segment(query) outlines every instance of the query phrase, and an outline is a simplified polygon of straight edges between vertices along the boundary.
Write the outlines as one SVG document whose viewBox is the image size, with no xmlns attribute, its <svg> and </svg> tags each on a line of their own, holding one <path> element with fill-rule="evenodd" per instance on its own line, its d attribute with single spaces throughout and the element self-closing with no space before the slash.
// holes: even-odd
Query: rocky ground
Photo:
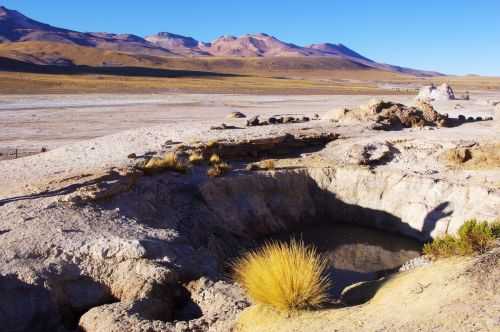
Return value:
<svg viewBox="0 0 500 332">
<path fill-rule="evenodd" d="M 258 102 L 247 97 L 166 96 L 178 104 L 181 119 L 153 127 L 128 130 L 67 145 L 31 157 L 1 161 L 0 212 L 0 320 L 5 331 L 97 331 L 227 331 L 234 327 L 239 314 L 250 305 L 241 289 L 230 280 L 227 262 L 265 238 L 293 230 L 305 230 L 338 223 L 372 228 L 422 241 L 457 230 L 469 217 L 494 221 L 500 214 L 499 118 L 491 101 L 500 96 L 482 93 L 468 101 L 442 101 L 431 103 L 439 114 L 448 113 L 449 124 L 418 106 L 414 110 L 415 100 L 402 97 L 394 101 L 408 106 L 378 106 L 364 97 L 335 98 L 317 97 L 259 97 Z M 433 264 L 398 275 L 382 286 L 376 297 L 365 306 L 326 310 L 310 316 L 316 331 L 324 331 L 338 315 L 355 316 L 358 330 L 455 330 L 465 325 L 466 330 L 493 331 L 498 324 L 498 299 L 492 296 L 470 297 L 478 287 L 463 275 L 469 265 L 465 262 Z M 146 159 L 174 152 L 183 160 L 196 151 L 206 159 L 215 152 L 232 167 L 224 177 L 208 178 L 206 162 L 192 167 L 185 173 L 168 171 L 152 174 L 143 168 Z M 419 316 L 430 302 L 432 309 L 423 317 L 429 321 L 461 311 L 463 319 L 440 325 L 414 323 L 414 316 L 392 321 L 388 314 L 370 323 L 370 317 L 390 300 L 392 308 L 405 308 Z M 443 297 L 415 299 L 420 293 L 397 298 L 401 286 L 426 288 L 429 281 L 434 292 L 442 288 Z M 91 130 L 98 112 L 80 105 L 82 128 L 75 135 L 101 136 Z M 40 97 L 26 97 L 30 106 L 14 99 L 9 100 L 11 110 L 0 110 L 0 116 L 7 116 L 17 106 L 19 119 L 27 116 Z M 263 330 L 301 331 L 310 322 L 301 318 L 276 327 L 273 322 L 263 319 Z M 243 317 L 239 328 L 253 332 L 251 320 L 256 309 L 249 309 Z M 359 248 L 338 251 L 339 260 L 349 261 Z M 40 124 L 48 131 L 40 141 L 49 142 L 58 128 Z M 55 105 L 44 105 L 40 114 L 56 114 Z M 71 114 L 63 110 L 57 126 L 62 127 Z M 246 126 L 255 114 L 260 116 L 259 126 Z M 122 114 L 115 108 L 108 113 L 121 119 L 134 112 Z M 498 272 L 498 263 L 484 273 L 493 278 Z M 338 117 L 352 112 L 372 115 L 368 117 Z M 246 118 L 225 117 L 235 110 L 246 114 Z M 143 118 L 155 122 L 154 116 L 164 113 L 146 112 Z M 369 251 L 377 261 L 388 251 Z M 453 297 L 445 297 L 454 285 L 461 286 Z M 343 330 L 349 320 L 342 318 L 338 329 Z M 129 118 L 132 129 L 142 120 Z M 450 301 L 464 300 L 464 306 L 451 305 Z M 197 97 L 196 105 L 182 104 Z M 214 110 L 214 117 L 198 110 Z M 377 266 L 373 272 L 382 272 L 386 266 Z M 102 122 L 109 128 L 116 120 Z M 70 135 L 69 142 L 78 140 Z"/>
</svg>

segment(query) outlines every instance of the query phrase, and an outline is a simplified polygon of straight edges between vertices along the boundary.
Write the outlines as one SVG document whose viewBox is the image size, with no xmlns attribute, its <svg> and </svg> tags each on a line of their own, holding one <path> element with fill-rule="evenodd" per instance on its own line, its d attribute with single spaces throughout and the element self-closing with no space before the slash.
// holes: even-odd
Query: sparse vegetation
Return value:
<svg viewBox="0 0 500 332">
<path fill-rule="evenodd" d="M 307 246 L 301 241 L 293 240 L 289 243 L 272 242 L 266 244 L 260 249 L 249 253 L 237 260 L 234 266 L 235 274 L 235 280 L 243 286 L 252 300 L 259 304 L 270 305 L 279 310 L 287 312 L 296 310 L 309 309 L 320 306 L 327 301 L 330 282 L 325 273 L 326 267 L 326 260 L 319 255 L 314 247 Z"/>
<path fill-rule="evenodd" d="M 144 169 L 145 171 L 153 173 L 168 170 L 174 171 L 178 172 L 183 173 L 187 171 L 187 166 L 181 161 L 177 157 L 175 153 L 170 152 L 165 154 L 162 158 L 152 158 L 145 164 Z"/>
<path fill-rule="evenodd" d="M 198 152 L 193 152 L 189 157 L 189 162 L 194 165 L 196 165 L 202 163 L 204 159 L 202 154 Z"/>
<path fill-rule="evenodd" d="M 215 140 L 209 140 L 206 145 L 207 148 L 212 148 L 216 146 L 217 146 L 218 142 Z"/>
<path fill-rule="evenodd" d="M 212 155 L 209 160 L 212 165 L 215 165 L 221 163 L 221 159 L 219 155 L 215 154 L 212 154 Z"/>
<path fill-rule="evenodd" d="M 264 160 L 262 163 L 262 169 L 269 170 L 274 170 L 276 166 L 274 160 L 268 159 L 269 160 Z"/>
<path fill-rule="evenodd" d="M 490 223 L 477 221 L 473 219 L 465 222 L 458 231 L 457 236 L 446 235 L 436 239 L 432 242 L 424 245 L 423 252 L 424 254 L 433 258 L 443 258 L 453 256 L 463 256 L 472 255 L 476 253 L 483 253 L 493 246 L 495 240 L 500 237 L 500 222 Z"/>
<path fill-rule="evenodd" d="M 219 177 L 229 172 L 231 168 L 229 164 L 225 162 L 220 161 L 217 163 L 213 164 L 213 166 L 208 169 L 207 174 L 210 177 Z"/>
</svg>

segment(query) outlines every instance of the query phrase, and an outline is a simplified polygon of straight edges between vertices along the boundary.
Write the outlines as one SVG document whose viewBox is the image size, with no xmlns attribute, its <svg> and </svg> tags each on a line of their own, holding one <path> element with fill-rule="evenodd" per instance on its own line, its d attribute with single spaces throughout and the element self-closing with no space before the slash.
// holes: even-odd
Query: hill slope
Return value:
<svg viewBox="0 0 500 332">
<path fill-rule="evenodd" d="M 353 66 L 362 66 L 387 71 L 420 76 L 435 76 L 439 73 L 418 70 L 377 63 L 341 44 L 322 43 L 304 47 L 282 41 L 275 37 L 263 33 L 243 35 L 239 37 L 231 36 L 223 36 L 210 43 L 202 42 L 190 37 L 164 32 L 144 38 L 131 34 L 114 34 L 101 32 L 95 33 L 80 32 L 52 26 L 29 18 L 16 11 L 0 6 L 0 43 L 35 42 L 62 43 L 125 53 L 150 56 L 173 57 L 231 57 L 235 58 L 248 57 L 278 58 L 282 57 L 305 58 L 334 58 L 353 63 Z M 25 54 L 23 61 L 53 64 L 53 58 L 45 58 L 39 51 L 37 56 Z M 72 58 L 55 63 L 59 65 L 72 65 L 77 59 Z M 310 61 L 309 64 L 313 70 L 315 61 Z M 117 62 L 116 65 L 125 65 Z"/>
<path fill-rule="evenodd" d="M 44 41 L 51 42 L 59 42 L 83 46 L 133 53 L 141 53 L 155 55 L 173 55 L 171 52 L 145 40 L 141 37 L 129 34 L 89 33 L 84 33 L 56 27 L 33 20 L 16 11 L 0 6 L 0 42 Z"/>
</svg>

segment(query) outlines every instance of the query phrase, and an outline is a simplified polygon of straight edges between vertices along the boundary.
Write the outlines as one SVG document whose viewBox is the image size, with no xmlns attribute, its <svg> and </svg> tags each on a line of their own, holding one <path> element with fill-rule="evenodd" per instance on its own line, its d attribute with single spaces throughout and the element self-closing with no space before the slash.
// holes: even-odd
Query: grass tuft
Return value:
<svg viewBox="0 0 500 332">
<path fill-rule="evenodd" d="M 211 167 L 208 169 L 207 174 L 210 177 L 218 177 L 222 176 L 230 171 L 231 169 L 230 165 L 228 163 L 220 161 L 220 162 L 215 164 Z"/>
<path fill-rule="evenodd" d="M 214 147 L 218 146 L 218 141 L 216 140 L 209 140 L 206 145 L 207 148 L 216 148 Z"/>
<path fill-rule="evenodd" d="M 178 159 L 175 153 L 167 153 L 161 158 L 153 158 L 148 161 L 144 167 L 144 170 L 153 173 L 168 170 L 184 173 L 187 171 L 187 166 Z"/>
<path fill-rule="evenodd" d="M 202 154 L 198 152 L 193 152 L 189 157 L 189 162 L 194 165 L 197 165 L 203 162 L 204 159 Z"/>
<path fill-rule="evenodd" d="M 211 164 L 215 165 L 221 163 L 222 161 L 219 155 L 215 154 L 212 154 L 212 155 L 209 160 Z"/>
<path fill-rule="evenodd" d="M 289 243 L 271 242 L 266 244 L 260 249 L 247 254 L 234 263 L 235 280 L 242 285 L 252 300 L 256 303 L 272 306 L 281 311 L 288 312 L 319 307 L 327 301 L 330 282 L 325 272 L 327 261 L 319 255 L 314 247 L 307 246 L 301 241 L 293 240 Z"/>
<path fill-rule="evenodd" d="M 262 163 L 262 169 L 267 170 L 274 170 L 276 168 L 276 164 L 275 164 L 274 160 L 268 159 L 269 160 L 264 160 Z"/>
<path fill-rule="evenodd" d="M 484 221 L 482 222 L 473 219 L 465 222 L 458 231 L 457 236 L 446 235 L 442 237 L 437 238 L 432 242 L 425 244 L 423 250 L 424 255 L 426 255 L 436 259 L 454 256 L 467 256 L 479 253 L 483 253 L 492 247 L 496 239 L 500 238 L 500 222 L 490 223 Z"/>
</svg>

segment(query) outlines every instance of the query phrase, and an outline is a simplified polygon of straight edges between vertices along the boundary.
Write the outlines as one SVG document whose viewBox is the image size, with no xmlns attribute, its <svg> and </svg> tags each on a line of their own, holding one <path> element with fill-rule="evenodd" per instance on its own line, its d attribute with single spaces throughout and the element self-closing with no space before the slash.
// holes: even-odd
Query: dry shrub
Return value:
<svg viewBox="0 0 500 332">
<path fill-rule="evenodd" d="M 202 163 L 204 159 L 202 154 L 198 152 L 193 152 L 189 157 L 189 162 L 194 165 L 196 165 Z"/>
<path fill-rule="evenodd" d="M 207 142 L 206 147 L 209 148 L 213 148 L 217 146 L 218 145 L 218 141 L 216 140 L 211 140 Z"/>
<path fill-rule="evenodd" d="M 479 222 L 473 219 L 465 222 L 458 231 L 457 236 L 446 235 L 440 238 L 436 238 L 433 242 L 425 244 L 423 250 L 424 254 L 433 258 L 443 258 L 453 256 L 465 256 L 472 255 L 476 253 L 483 253 L 492 247 L 496 239 L 500 237 L 500 222 L 496 222 L 491 224 L 487 222 Z"/>
<path fill-rule="evenodd" d="M 264 160 L 262 163 L 262 169 L 269 170 L 274 170 L 276 167 L 275 162 L 273 160 L 269 159 L 268 160 Z"/>
<path fill-rule="evenodd" d="M 209 160 L 212 165 L 213 163 L 213 165 L 221 163 L 222 160 L 221 160 L 220 156 L 216 154 L 212 154 L 212 155 Z"/>
<path fill-rule="evenodd" d="M 184 173 L 187 169 L 187 166 L 178 159 L 175 153 L 167 153 L 161 158 L 153 158 L 148 161 L 144 167 L 145 171 L 153 173 L 168 170 Z"/>
<path fill-rule="evenodd" d="M 234 263 L 235 280 L 243 286 L 251 299 L 256 303 L 270 305 L 281 311 L 291 311 L 319 307 L 327 301 L 330 282 L 325 272 L 327 265 L 327 261 L 319 255 L 314 247 L 308 247 L 301 241 L 293 240 L 289 243 L 271 242 L 266 244 L 260 249 L 247 254 Z"/>
<path fill-rule="evenodd" d="M 226 163 L 221 161 L 221 162 L 215 164 L 211 167 L 208 169 L 207 174 L 210 177 L 218 177 L 222 176 L 230 171 L 231 168 L 229 164 Z"/>
</svg>

